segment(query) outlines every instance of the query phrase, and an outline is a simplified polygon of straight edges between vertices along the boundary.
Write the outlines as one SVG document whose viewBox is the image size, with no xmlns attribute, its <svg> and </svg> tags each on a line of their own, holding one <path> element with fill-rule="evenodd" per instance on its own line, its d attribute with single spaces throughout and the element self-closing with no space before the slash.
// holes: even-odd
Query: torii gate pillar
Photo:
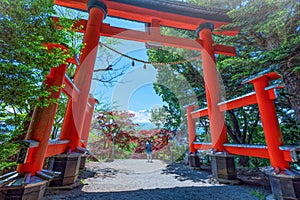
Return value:
<svg viewBox="0 0 300 200">
<path fill-rule="evenodd" d="M 212 148 L 217 151 L 222 152 L 223 150 L 223 144 L 228 142 L 225 123 L 224 116 L 224 112 L 219 111 L 218 103 L 221 102 L 221 93 L 219 81 L 219 77 L 218 72 L 216 66 L 216 61 L 214 53 L 213 45 L 212 32 L 215 26 L 211 23 L 202 23 L 197 30 L 197 33 L 199 33 L 199 37 L 202 41 L 203 48 L 201 49 L 202 63 L 204 77 L 206 92 L 206 96 L 208 107 L 208 114 L 210 123 L 210 127 L 212 140 Z"/>
<path fill-rule="evenodd" d="M 199 26 L 196 32 L 199 36 L 199 39 L 202 40 L 202 44 L 203 48 L 201 49 L 202 63 L 203 72 L 205 84 L 207 104 L 208 104 L 208 114 L 210 125 L 211 136 L 212 144 L 212 148 L 214 152 L 220 152 L 220 155 L 214 154 L 212 156 L 212 172 L 214 177 L 220 180 L 234 180 L 236 177 L 236 172 L 235 168 L 234 159 L 232 156 L 228 156 L 222 153 L 224 150 L 223 144 L 228 142 L 225 121 L 224 116 L 224 112 L 220 111 L 218 104 L 221 102 L 221 93 L 219 77 L 217 69 L 216 64 L 215 54 L 213 44 L 212 32 L 214 28 L 214 23 L 204 23 Z"/>
<path fill-rule="evenodd" d="M 74 152 L 80 145 L 80 138 L 82 134 L 87 106 L 90 88 L 98 47 L 100 36 L 100 31 L 103 23 L 102 22 L 106 15 L 107 11 L 105 4 L 96 0 L 91 0 L 88 2 L 89 18 L 87 24 L 83 42 L 85 46 L 82 51 L 82 54 L 80 58 L 80 65 L 79 69 L 77 69 L 74 80 L 75 85 L 80 89 L 80 93 L 76 101 L 70 99 L 68 105 L 60 139 L 65 140 L 70 140 L 69 149 Z"/>
<path fill-rule="evenodd" d="M 66 112 L 65 119 L 63 123 L 62 130 L 60 137 L 60 140 L 69 140 L 68 153 L 73 153 L 54 156 L 54 163 L 53 170 L 61 172 L 61 175 L 56 180 L 54 179 L 50 185 L 55 186 L 68 185 L 74 183 L 76 180 L 78 175 L 81 162 L 81 154 L 76 153 L 77 149 L 86 145 L 87 141 L 81 141 L 82 137 L 89 128 L 84 126 L 91 125 L 86 123 L 86 117 L 91 120 L 94 105 L 88 104 L 89 99 L 89 95 L 93 72 L 96 59 L 100 35 L 100 31 L 103 24 L 103 20 L 108 12 L 105 4 L 96 0 L 89 0 L 88 4 L 89 18 L 87 23 L 83 41 L 85 45 L 82 51 L 82 54 L 80 58 L 80 65 L 75 74 L 74 82 L 80 91 L 78 98 L 69 100 Z M 90 113 L 86 114 L 88 110 Z"/>
</svg>

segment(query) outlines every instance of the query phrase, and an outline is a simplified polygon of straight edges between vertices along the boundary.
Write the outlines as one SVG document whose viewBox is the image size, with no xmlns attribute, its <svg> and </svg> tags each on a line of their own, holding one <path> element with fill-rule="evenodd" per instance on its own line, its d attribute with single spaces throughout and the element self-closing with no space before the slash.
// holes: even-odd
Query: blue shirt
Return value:
<svg viewBox="0 0 300 200">
<path fill-rule="evenodd" d="M 148 143 L 147 141 L 146 146 L 146 153 L 151 153 L 152 151 L 152 147 L 151 143 Z"/>
</svg>

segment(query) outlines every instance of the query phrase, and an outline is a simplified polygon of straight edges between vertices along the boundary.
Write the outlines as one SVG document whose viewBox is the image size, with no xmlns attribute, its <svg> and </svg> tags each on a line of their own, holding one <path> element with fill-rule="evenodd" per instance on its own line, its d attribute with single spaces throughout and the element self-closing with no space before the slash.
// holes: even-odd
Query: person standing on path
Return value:
<svg viewBox="0 0 300 200">
<path fill-rule="evenodd" d="M 146 143 L 146 148 L 147 162 L 152 162 L 152 145 L 150 140 L 148 139 Z"/>
</svg>

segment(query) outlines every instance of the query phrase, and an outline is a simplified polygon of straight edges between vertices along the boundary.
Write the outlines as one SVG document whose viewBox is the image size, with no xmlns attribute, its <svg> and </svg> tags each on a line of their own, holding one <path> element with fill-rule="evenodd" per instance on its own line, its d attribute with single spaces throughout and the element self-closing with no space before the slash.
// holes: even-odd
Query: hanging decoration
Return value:
<svg viewBox="0 0 300 200">
<path fill-rule="evenodd" d="M 99 43 L 100 46 L 102 47 L 102 46 L 122 56 L 132 60 L 132 62 L 131 64 L 133 68 L 135 65 L 135 61 L 138 62 L 142 63 L 144 64 L 143 68 L 145 69 L 147 68 L 146 65 L 149 64 L 157 66 L 165 66 L 170 67 L 172 65 L 176 65 L 201 59 L 201 55 L 184 60 L 169 62 L 152 62 L 139 59 L 129 56 L 119 51 L 114 49 L 103 43 Z"/>
</svg>

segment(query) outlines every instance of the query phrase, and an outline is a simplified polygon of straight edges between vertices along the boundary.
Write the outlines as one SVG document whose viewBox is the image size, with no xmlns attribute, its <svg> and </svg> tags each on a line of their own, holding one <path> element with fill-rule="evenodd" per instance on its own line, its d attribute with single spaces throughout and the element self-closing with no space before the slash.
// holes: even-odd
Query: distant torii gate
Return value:
<svg viewBox="0 0 300 200">
<path fill-rule="evenodd" d="M 227 31 L 219 32 L 214 29 L 231 22 L 230 18 L 223 12 L 216 10 L 207 10 L 181 2 L 161 0 L 54 0 L 54 4 L 62 6 L 89 12 L 89 19 L 75 22 L 74 27 L 83 26 L 84 39 L 83 43 L 85 44 L 75 76 L 74 83 L 65 76 L 65 66 L 52 70 L 45 83 L 49 85 L 59 85 L 63 83 L 67 86 L 62 90 L 70 97 L 59 141 L 53 142 L 49 141 L 50 134 L 56 110 L 56 104 L 46 108 L 37 108 L 31 123 L 31 128 L 28 132 L 26 139 L 28 146 L 25 156 L 19 165 L 16 173 L 0 177 L 0 186 L 5 185 L 0 189 L 5 191 L 6 198 L 10 198 L 15 189 L 11 185 L 21 187 L 22 195 L 26 195 L 33 199 L 38 199 L 42 197 L 45 184 L 42 179 L 50 179 L 60 185 L 70 184 L 76 181 L 81 155 L 75 152 L 84 150 L 86 146 L 95 100 L 89 96 L 91 82 L 100 36 L 106 36 L 148 43 L 154 43 L 167 46 L 196 50 L 201 52 L 208 107 L 205 113 L 209 116 L 212 141 L 209 148 L 214 149 L 215 153 L 219 153 L 225 156 L 224 152 L 227 136 L 224 118 L 224 110 L 220 109 L 220 86 L 218 82 L 218 75 L 216 65 L 215 54 L 221 54 L 235 56 L 235 48 L 214 43 L 212 36 L 213 30 L 216 34 L 235 35 L 238 31 Z M 150 26 L 149 30 L 145 32 L 125 29 L 104 24 L 103 21 L 106 15 L 146 23 Z M 160 26 L 165 26 L 195 31 L 200 35 L 198 39 L 194 40 L 163 35 L 160 32 Z M 198 113 L 193 111 L 193 107 L 188 107 L 190 149 L 191 153 L 196 153 L 197 145 L 195 139 L 193 120 Z M 44 159 L 53 155 L 53 171 L 60 171 L 63 175 L 58 179 L 54 178 L 55 172 L 43 169 Z M 289 168 L 288 161 L 292 161 L 289 152 L 281 156 L 278 161 L 280 169 Z M 218 179 L 218 173 L 221 160 L 215 159 L 213 172 Z M 291 179 L 293 187 L 299 198 L 299 179 Z M 275 150 L 281 143 L 277 136 L 274 140 L 276 145 Z M 10 185 L 6 185 L 12 182 L 20 174 L 22 178 Z M 225 169 L 221 167 L 223 171 L 232 170 L 225 165 Z M 28 193 L 28 187 L 31 191 L 34 186 L 34 192 Z M 57 99 L 60 93 L 53 94 Z M 64 48 L 59 45 L 54 48 Z M 53 20 L 60 20 L 54 16 Z"/>
</svg>

